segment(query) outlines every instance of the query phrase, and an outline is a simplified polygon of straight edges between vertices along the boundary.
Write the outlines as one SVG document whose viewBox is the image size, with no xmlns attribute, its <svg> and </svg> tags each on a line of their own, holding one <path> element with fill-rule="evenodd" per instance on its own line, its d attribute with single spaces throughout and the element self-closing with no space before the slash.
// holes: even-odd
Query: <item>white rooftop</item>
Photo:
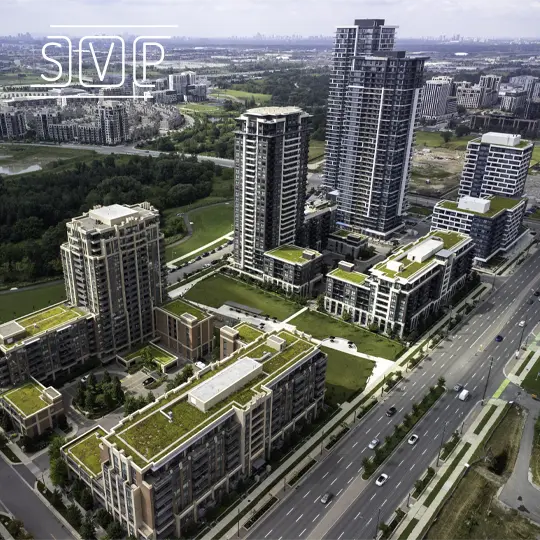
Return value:
<svg viewBox="0 0 540 540">
<path fill-rule="evenodd" d="M 418 262 L 423 262 L 439 251 L 441 249 L 444 247 L 444 243 L 442 240 L 434 238 L 430 238 L 416 246 L 407 253 L 407 259 L 411 261 Z"/>
<path fill-rule="evenodd" d="M 113 204 L 113 205 L 97 208 L 95 208 L 89 211 L 89 217 L 97 221 L 100 221 L 108 226 L 112 226 L 121 223 L 127 218 L 136 216 L 140 213 L 136 210 L 119 204 Z"/>
<path fill-rule="evenodd" d="M 500 145 L 511 146 L 516 146 L 520 144 L 521 140 L 521 135 L 515 135 L 503 133 L 493 132 L 488 132 L 482 136 L 482 143 L 496 144 Z"/>
<path fill-rule="evenodd" d="M 293 106 L 275 107 L 277 106 L 270 106 L 266 107 L 262 107 L 254 108 L 247 110 L 245 114 L 249 115 L 264 116 L 282 116 L 291 114 L 295 114 L 304 113 L 304 112 L 301 108 Z"/>
<path fill-rule="evenodd" d="M 490 206 L 491 202 L 490 199 L 480 198 L 468 196 L 464 196 L 459 199 L 458 205 L 458 209 L 462 209 L 484 214 L 490 210 Z"/>
</svg>

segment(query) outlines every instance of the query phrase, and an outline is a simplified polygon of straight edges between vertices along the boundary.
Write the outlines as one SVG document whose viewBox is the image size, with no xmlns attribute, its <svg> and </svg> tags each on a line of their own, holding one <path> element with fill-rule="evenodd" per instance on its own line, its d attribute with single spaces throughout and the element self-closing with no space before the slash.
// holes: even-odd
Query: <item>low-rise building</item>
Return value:
<svg viewBox="0 0 540 540">
<path fill-rule="evenodd" d="M 98 495 L 97 500 L 127 529 L 127 534 L 146 539 L 160 539 L 183 535 L 194 521 L 198 521 L 242 480 L 267 471 L 267 462 L 275 450 L 287 444 L 291 435 L 316 418 L 322 409 L 324 396 L 327 359 L 325 353 L 311 343 L 283 330 L 277 334 L 262 336 L 221 361 L 211 365 L 195 374 L 188 382 L 167 393 L 155 402 L 124 419 L 108 433 L 98 428 L 70 442 L 61 450 L 72 475 L 79 477 Z"/>
<path fill-rule="evenodd" d="M 0 325 L 0 388 L 20 384 L 30 377 L 46 382 L 52 382 L 60 376 L 64 376 L 92 358 L 96 353 L 96 326 L 94 316 L 84 309 L 66 304 L 58 304 L 26 316 Z"/>
<path fill-rule="evenodd" d="M 408 334 L 420 326 L 434 313 L 449 302 L 455 293 L 464 286 L 471 270 L 474 253 L 474 244 L 470 237 L 460 233 L 444 231 L 435 231 L 413 243 L 403 247 L 390 257 L 370 269 L 369 274 L 355 273 L 353 264 L 341 262 L 338 267 L 327 275 L 325 302 L 325 310 L 337 316 L 343 316 L 346 311 L 352 322 L 364 326 L 375 324 L 384 332 L 401 336 Z"/>
<path fill-rule="evenodd" d="M 62 394 L 53 387 L 46 388 L 33 378 L 29 381 L 0 395 L 0 408 L 11 418 L 15 431 L 24 436 L 34 438 L 58 427 L 65 423 L 64 407 Z"/>
<path fill-rule="evenodd" d="M 360 257 L 360 253 L 368 247 L 368 238 L 358 233 L 351 232 L 344 229 L 338 229 L 330 234 L 328 240 L 328 250 L 352 259 L 357 259 Z"/>
<path fill-rule="evenodd" d="M 155 333 L 160 339 L 162 344 L 179 355 L 193 361 L 205 356 L 212 351 L 213 333 L 213 317 L 195 306 L 181 299 L 176 299 L 155 309 Z"/>
<path fill-rule="evenodd" d="M 311 293 L 314 284 L 322 278 L 321 274 L 322 254 L 315 250 L 300 247 L 293 245 L 284 245 L 264 253 L 264 272 L 263 276 L 264 282 L 276 285 L 288 292 L 304 296 Z"/>
<path fill-rule="evenodd" d="M 483 265 L 496 255 L 509 249 L 513 246 L 522 233 L 522 223 L 527 203 L 526 199 L 516 199 L 492 196 L 481 198 L 466 196 L 457 201 L 442 201 L 436 204 L 433 213 L 431 231 L 444 230 L 453 231 L 469 235 L 475 241 L 475 260 L 477 264 Z"/>
<path fill-rule="evenodd" d="M 518 118 L 513 115 L 495 114 L 477 114 L 471 116 L 471 129 L 474 131 L 492 131 L 504 133 L 525 133 L 529 137 L 535 137 L 540 131 L 540 121 L 531 116 L 527 116 L 527 118 Z"/>
</svg>

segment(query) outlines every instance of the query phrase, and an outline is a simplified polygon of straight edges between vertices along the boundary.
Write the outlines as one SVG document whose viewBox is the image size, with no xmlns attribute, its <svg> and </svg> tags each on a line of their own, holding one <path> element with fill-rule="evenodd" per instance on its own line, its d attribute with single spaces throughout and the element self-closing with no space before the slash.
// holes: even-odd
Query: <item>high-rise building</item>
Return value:
<svg viewBox="0 0 540 540">
<path fill-rule="evenodd" d="M 295 243 L 304 219 L 309 141 L 310 115 L 296 107 L 262 107 L 248 110 L 238 118 L 235 145 L 235 166 L 234 253 L 235 265 L 240 269 L 261 274 L 264 268 L 264 253 L 279 246 Z"/>
<path fill-rule="evenodd" d="M 485 134 L 480 138 L 469 141 L 459 191 L 460 196 L 484 197 L 488 195 L 498 195 L 506 197 L 521 197 L 524 191 L 527 174 L 533 150 L 533 144 L 529 141 L 522 140 L 520 135 L 513 135 L 491 132 Z"/>
<path fill-rule="evenodd" d="M 502 77 L 498 75 L 494 75 L 490 74 L 491 75 L 481 75 L 479 82 L 480 87 L 486 88 L 490 90 L 496 90 L 498 93 L 501 83 Z"/>
<path fill-rule="evenodd" d="M 98 347 L 101 358 L 106 358 L 152 337 L 154 333 L 154 319 L 153 308 L 161 303 L 165 296 L 163 266 L 164 254 L 163 236 L 159 230 L 159 212 L 147 203 L 131 206 L 114 205 L 95 208 L 68 223 L 68 241 L 62 245 L 61 252 L 68 303 L 83 307 L 98 318 Z"/>
<path fill-rule="evenodd" d="M 361 19 L 355 21 L 354 26 L 338 27 L 334 44 L 332 69 L 329 92 L 326 133 L 325 176 L 328 185 L 336 186 L 337 182 L 341 153 L 343 119 L 345 114 L 345 100 L 353 69 L 354 58 L 362 54 L 370 54 L 380 51 L 392 51 L 394 46 L 396 26 L 386 26 L 384 19 Z"/>
<path fill-rule="evenodd" d="M 451 95 L 452 81 L 451 77 L 436 77 L 425 82 L 422 94 L 421 110 L 420 117 L 425 119 L 438 121 L 446 116 L 448 107 L 448 101 Z"/>
<path fill-rule="evenodd" d="M 98 113 L 99 123 L 102 134 L 103 144 L 110 145 L 115 145 L 128 140 L 128 125 L 126 108 L 124 104 L 112 101 L 104 101 L 98 108 Z"/>
<path fill-rule="evenodd" d="M 357 21 L 354 27 L 337 29 L 330 87 L 327 126 L 327 150 L 325 168 L 325 184 L 328 189 L 338 191 L 337 222 L 344 227 L 374 236 L 387 237 L 400 227 L 405 195 L 409 179 L 417 114 L 419 110 L 425 57 L 407 57 L 404 51 L 392 51 L 395 27 L 385 27 L 382 20 Z"/>
<path fill-rule="evenodd" d="M 22 138 L 26 132 L 26 119 L 24 111 L 18 109 L 8 108 L 0 111 L 0 138 L 5 139 L 15 139 Z"/>
</svg>

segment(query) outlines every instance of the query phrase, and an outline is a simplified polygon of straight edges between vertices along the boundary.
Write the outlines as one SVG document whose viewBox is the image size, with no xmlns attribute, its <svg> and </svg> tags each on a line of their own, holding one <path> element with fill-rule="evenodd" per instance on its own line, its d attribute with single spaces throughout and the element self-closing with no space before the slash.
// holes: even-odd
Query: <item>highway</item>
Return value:
<svg viewBox="0 0 540 540">
<path fill-rule="evenodd" d="M 473 418 L 466 418 L 472 410 L 479 411 L 491 357 L 493 364 L 486 396 L 492 395 L 504 379 L 503 368 L 518 348 L 523 329 L 518 324 L 522 319 L 528 322 L 523 332 L 523 340 L 540 319 L 540 302 L 532 293 L 539 287 L 540 277 L 537 270 L 540 263 L 540 251 L 537 251 L 494 291 L 488 299 L 479 306 L 472 316 L 457 332 L 442 343 L 419 368 L 405 375 L 406 379 L 381 403 L 374 408 L 308 475 L 247 537 L 255 539 L 324 538 L 341 540 L 375 537 L 378 519 L 382 522 L 388 520 L 438 453 L 444 429 L 444 441 L 448 440 L 454 431 L 468 425 Z M 412 403 L 420 400 L 437 381 L 439 376 L 445 376 L 448 391 L 413 430 L 420 438 L 415 446 L 408 445 L 406 439 L 368 482 L 361 479 L 362 459 L 373 452 L 366 447 L 374 437 L 383 440 L 412 408 Z M 466 402 L 459 401 L 452 389 L 457 382 L 463 384 L 472 392 L 472 399 Z M 390 475 L 387 483 L 381 487 L 375 486 L 374 482 L 380 471 Z M 334 495 L 331 501 L 326 507 L 319 500 L 323 493 L 328 491 Z M 392 404 L 399 410 L 393 418 L 386 417 L 385 412 Z M 504 396 L 515 397 L 516 389 L 509 386 Z M 495 342 L 497 333 L 505 337 L 501 343 Z"/>
</svg>

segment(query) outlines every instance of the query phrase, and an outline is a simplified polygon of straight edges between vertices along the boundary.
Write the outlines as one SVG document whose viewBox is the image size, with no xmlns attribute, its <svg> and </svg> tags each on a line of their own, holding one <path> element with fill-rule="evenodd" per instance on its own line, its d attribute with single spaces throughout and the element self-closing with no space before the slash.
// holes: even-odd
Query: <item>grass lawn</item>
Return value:
<svg viewBox="0 0 540 540">
<path fill-rule="evenodd" d="M 36 288 L 25 290 L 2 293 L 0 293 L 0 324 L 17 318 L 48 306 L 62 301 L 66 299 L 65 287 L 63 283 L 56 283 L 54 284 L 45 284 Z"/>
<path fill-rule="evenodd" d="M 367 380 L 371 374 L 375 365 L 373 361 L 368 360 L 326 347 L 321 348 L 328 356 L 327 372 L 326 377 L 326 394 L 325 401 L 332 406 L 336 406 L 347 401 L 361 389 L 365 388 Z"/>
<path fill-rule="evenodd" d="M 468 141 L 478 137 L 477 135 L 473 135 L 462 137 L 457 137 L 453 136 L 448 143 L 445 143 L 440 133 L 438 132 L 416 131 L 416 147 L 439 147 L 464 151 L 466 150 Z"/>
<path fill-rule="evenodd" d="M 30 165 L 37 164 L 43 165 L 51 161 L 60 160 L 66 160 L 83 157 L 97 156 L 96 152 L 90 150 L 80 149 L 69 149 L 54 145 L 48 146 L 39 146 L 15 144 L 0 144 L 0 156 L 7 156 L 0 158 L 0 166 L 6 166 L 18 164 Z"/>
<path fill-rule="evenodd" d="M 75 460 L 79 462 L 94 476 L 101 473 L 101 464 L 99 444 L 101 439 L 97 437 L 98 433 L 102 438 L 106 433 L 100 428 L 97 429 L 74 445 L 68 448 L 68 452 Z"/>
<path fill-rule="evenodd" d="M 158 347 L 153 344 L 148 344 L 140 348 L 126 356 L 126 360 L 131 360 L 142 355 L 144 351 L 148 351 L 154 361 L 162 365 L 167 365 L 176 359 L 174 356 L 168 353 L 159 347 Z"/>
<path fill-rule="evenodd" d="M 391 360 L 395 360 L 400 355 L 403 350 L 403 346 L 397 342 L 380 335 L 371 332 L 356 325 L 349 324 L 318 312 L 310 311 L 306 311 L 290 321 L 290 324 L 295 325 L 297 329 L 311 335 L 317 339 L 323 340 L 331 336 L 341 337 L 355 343 L 357 347 L 357 351 L 366 354 Z"/>
<path fill-rule="evenodd" d="M 531 394 L 540 395 L 540 358 L 539 358 L 524 379 L 521 385 L 525 390 Z"/>
<path fill-rule="evenodd" d="M 316 161 L 320 160 L 324 158 L 325 148 L 325 142 L 311 139 L 310 142 L 309 147 L 308 162 Z"/>
<path fill-rule="evenodd" d="M 239 336 L 241 340 L 245 343 L 250 343 L 260 337 L 264 332 L 246 323 L 242 323 L 234 328 L 239 332 Z"/>
<path fill-rule="evenodd" d="M 222 204 L 194 210 L 189 213 L 189 218 L 193 225 L 193 234 L 186 240 L 180 244 L 175 246 L 168 246 L 166 249 L 166 260 L 169 261 L 181 257 L 206 245 L 231 232 L 233 224 L 233 216 L 234 208 L 232 203 L 228 204 Z"/>
<path fill-rule="evenodd" d="M 410 206 L 408 210 L 409 213 L 412 213 L 424 216 L 427 216 L 432 214 L 432 209 L 430 208 L 419 206 Z"/>
<path fill-rule="evenodd" d="M 267 103 L 271 100 L 272 96 L 270 94 L 258 93 L 253 93 L 240 90 L 226 89 L 228 90 L 216 90 L 212 93 L 221 97 L 226 97 L 227 95 L 235 97 L 239 99 L 248 100 L 253 98 L 258 105 L 263 105 Z"/>
<path fill-rule="evenodd" d="M 188 115 L 191 113 L 196 113 L 203 114 L 211 116 L 226 116 L 231 114 L 222 108 L 213 104 L 201 103 L 185 103 L 187 104 L 177 105 L 177 107 L 181 112 L 185 111 Z M 238 114 L 237 110 L 235 114 Z"/>
<path fill-rule="evenodd" d="M 34 382 L 31 382 L 25 385 L 7 392 L 2 396 L 9 401 L 25 415 L 31 415 L 44 408 L 48 404 L 41 398 L 42 391 L 42 387 Z"/>
<path fill-rule="evenodd" d="M 162 306 L 164 310 L 169 312 L 177 316 L 181 316 L 186 313 L 187 313 L 195 317 L 196 319 L 201 320 L 205 319 L 207 316 L 204 312 L 192 305 L 179 299 L 172 300 L 173 301 Z"/>
<path fill-rule="evenodd" d="M 279 320 L 284 320 L 302 308 L 299 305 L 280 297 L 226 276 L 220 275 L 214 275 L 197 283 L 185 295 L 185 299 L 216 308 L 220 307 L 228 300 L 260 310 L 271 317 L 275 317 Z"/>
<path fill-rule="evenodd" d="M 530 460 L 530 468 L 533 478 L 534 484 L 540 485 L 540 418 L 537 418 L 534 429 L 534 436 L 533 447 Z"/>
</svg>

